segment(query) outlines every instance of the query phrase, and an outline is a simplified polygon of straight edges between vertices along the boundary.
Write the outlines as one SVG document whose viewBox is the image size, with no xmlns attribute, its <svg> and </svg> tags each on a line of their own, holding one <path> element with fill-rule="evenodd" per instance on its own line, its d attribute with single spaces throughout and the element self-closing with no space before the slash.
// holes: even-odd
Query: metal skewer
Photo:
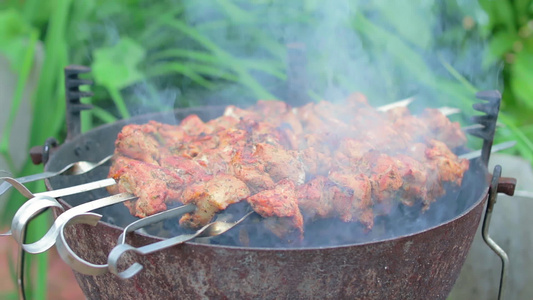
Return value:
<svg viewBox="0 0 533 300">
<path fill-rule="evenodd" d="M 412 97 L 408 98 L 401 100 L 385 105 L 381 106 L 376 108 L 377 110 L 383 112 L 396 108 L 401 107 L 405 107 L 407 106 L 415 100 L 415 97 Z"/>
<path fill-rule="evenodd" d="M 33 194 L 23 185 L 15 179 L 10 177 L 2 177 L 0 180 L 4 180 L 4 183 L 14 187 L 24 196 L 28 198 L 44 196 L 51 197 L 60 197 L 88 191 L 116 184 L 115 179 L 106 179 L 73 187 L 61 189 L 43 193 Z M 18 291 L 21 298 L 26 299 L 25 290 L 24 274 L 25 262 L 25 254 L 19 242 L 17 264 L 16 270 Z M 20 240 L 25 243 L 27 228 L 26 226 L 20 234 Z M 0 234 L 0 236 L 7 236 L 12 235 L 11 229 L 8 232 Z"/>
<path fill-rule="evenodd" d="M 123 279 L 127 279 L 132 277 L 142 270 L 143 266 L 139 263 L 135 263 L 122 272 L 119 271 L 117 265 L 120 258 L 125 252 L 132 251 L 141 255 L 145 255 L 184 243 L 198 237 L 207 237 L 216 236 L 226 232 L 234 227 L 243 221 L 255 211 L 250 211 L 237 221 L 233 222 L 226 222 L 216 221 L 206 225 L 193 234 L 184 234 L 137 248 L 127 244 L 120 244 L 114 247 L 108 257 L 109 271 Z"/>
<path fill-rule="evenodd" d="M 13 186 L 19 192 L 25 197 L 29 199 L 31 198 L 44 196 L 45 197 L 57 198 L 76 194 L 110 186 L 116 184 L 115 180 L 111 178 L 100 180 L 89 183 L 71 187 L 50 191 L 39 193 L 34 194 L 30 191 L 23 185 L 15 179 L 10 177 L 1 177 L 0 179 Z M 11 230 L 10 229 L 7 233 L 1 233 L 0 236 L 11 236 Z"/>
<path fill-rule="evenodd" d="M 84 213 L 74 217 L 60 226 L 58 235 L 56 241 L 56 249 L 62 260 L 70 266 L 74 270 L 80 273 L 88 275 L 101 275 L 108 272 L 108 264 L 103 264 L 99 265 L 88 262 L 80 257 L 69 247 L 64 234 L 64 227 L 75 224 L 87 224 L 95 227 L 102 216 L 95 213 Z"/>
<path fill-rule="evenodd" d="M 45 172 L 26 176 L 17 178 L 14 179 L 20 183 L 25 183 L 50 178 L 59 175 L 78 175 L 86 173 L 107 162 L 114 155 L 109 155 L 100 161 L 95 163 L 84 161 L 75 162 L 70 164 L 66 166 L 62 169 L 58 171 L 52 172 Z M 12 186 L 7 182 L 5 182 L 0 185 L 0 196 Z"/>
<path fill-rule="evenodd" d="M 102 216 L 97 214 L 83 214 L 74 217 L 68 222 L 64 224 L 60 227 L 59 234 L 56 241 L 56 248 L 61 258 L 74 270 L 80 273 L 88 275 L 99 275 L 107 273 L 108 269 L 108 264 L 94 264 L 79 257 L 69 246 L 64 234 L 64 228 L 69 225 L 81 223 L 95 226 Z M 133 222 L 126 227 L 118 239 L 118 244 L 124 244 L 127 233 L 141 228 L 170 218 L 175 217 L 194 211 L 196 207 L 195 205 L 189 204 L 158 213 Z"/>
<path fill-rule="evenodd" d="M 497 152 L 514 147 L 516 145 L 516 141 L 507 141 L 509 142 L 504 142 L 499 144 L 493 145 L 490 152 L 493 153 Z M 471 159 L 479 157 L 482 155 L 482 150 L 474 150 L 476 151 L 469 152 L 458 156 L 459 158 L 466 159 L 470 160 Z"/>
<path fill-rule="evenodd" d="M 16 213 L 12 223 L 12 234 L 15 239 L 22 247 L 26 251 L 33 254 L 45 252 L 55 244 L 61 226 L 77 215 L 83 214 L 93 210 L 125 201 L 138 199 L 134 194 L 125 193 L 115 195 L 99 199 L 79 205 L 68 210 L 58 216 L 46 234 L 36 242 L 29 244 L 24 244 L 22 237 L 24 231 L 29 221 L 43 210 L 49 207 L 62 207 L 60 203 L 53 198 L 46 196 L 38 196 L 27 201 Z"/>
<path fill-rule="evenodd" d="M 390 103 L 390 104 L 380 106 L 375 109 L 382 112 L 384 112 L 400 107 L 405 107 L 409 105 L 414 101 L 415 101 L 415 97 L 410 97 L 405 99 Z M 461 110 L 457 108 L 443 106 L 445 107 L 441 107 L 437 108 L 443 115 L 448 116 L 462 112 L 461 111 Z"/>
<path fill-rule="evenodd" d="M 192 204 L 182 206 L 178 207 L 167 210 L 133 222 L 124 228 L 123 233 L 119 236 L 118 241 L 119 244 L 123 244 L 126 243 L 126 236 L 128 233 L 149 225 L 174 217 L 180 216 L 187 213 L 193 212 L 197 207 Z"/>
</svg>

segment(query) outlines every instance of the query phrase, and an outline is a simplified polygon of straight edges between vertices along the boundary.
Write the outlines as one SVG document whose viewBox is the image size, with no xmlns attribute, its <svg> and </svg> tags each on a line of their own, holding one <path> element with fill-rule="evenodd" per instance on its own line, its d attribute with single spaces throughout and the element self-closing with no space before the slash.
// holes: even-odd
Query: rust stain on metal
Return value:
<svg viewBox="0 0 533 300">
<path fill-rule="evenodd" d="M 226 247 L 189 243 L 143 257 L 134 257 L 144 266 L 144 270 L 131 280 L 122 280 L 111 274 L 96 276 L 76 274 L 77 280 L 88 299 L 166 299 L 170 298 L 193 299 L 385 299 L 393 295 L 398 299 L 445 299 L 453 286 L 463 264 L 480 220 L 484 201 L 478 203 L 471 211 L 457 219 L 432 229 L 412 235 L 390 240 L 365 244 L 318 249 L 262 249 Z M 95 227 L 84 225 L 71 225 L 65 233 L 75 253 L 83 253 L 85 258 L 92 262 L 103 263 L 116 242 L 120 229 L 102 223 Z M 134 233 L 131 241 L 134 245 L 155 242 L 153 238 Z M 125 263 L 131 263 L 126 256 Z"/>
<path fill-rule="evenodd" d="M 392 297 L 396 299 L 445 299 L 453 286 L 463 264 L 479 223 L 488 192 L 485 190 L 476 205 L 464 214 L 439 226 L 414 234 L 377 242 L 325 248 L 303 249 L 266 249 L 227 247 L 188 243 L 145 256 L 124 256 L 124 264 L 131 264 L 135 259 L 145 268 L 131 280 L 123 280 L 110 273 L 98 277 L 75 273 L 80 286 L 88 299 L 294 299 L 388 299 Z M 120 228 L 100 222 L 96 227 L 80 224 L 67 227 L 65 234 L 71 249 L 92 263 L 105 263 L 121 232 Z M 115 123 L 69 144 L 72 150 L 76 144 L 88 139 L 110 141 L 109 136 L 115 135 L 124 123 Z M 133 245 L 150 244 L 157 239 L 133 233 L 128 241 Z M 80 159 L 65 149 L 60 157 L 64 163 Z M 102 143 L 97 146 L 112 153 L 113 143 Z M 82 154 L 86 160 L 94 160 L 92 151 Z M 183 116 L 198 112 L 191 110 L 182 110 Z M 220 115 L 223 110 L 221 106 L 220 111 L 210 110 L 212 114 Z"/>
<path fill-rule="evenodd" d="M 498 193 L 504 193 L 509 196 L 513 196 L 514 194 L 517 182 L 516 178 L 500 177 L 497 189 Z"/>
</svg>

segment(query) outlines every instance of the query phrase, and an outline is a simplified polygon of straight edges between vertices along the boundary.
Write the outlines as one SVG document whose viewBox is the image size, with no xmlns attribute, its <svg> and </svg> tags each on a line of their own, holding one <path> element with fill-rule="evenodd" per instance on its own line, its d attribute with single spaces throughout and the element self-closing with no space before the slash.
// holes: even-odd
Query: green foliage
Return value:
<svg viewBox="0 0 533 300">
<path fill-rule="evenodd" d="M 503 113 L 500 118 L 508 127 L 500 131 L 500 139 L 508 140 L 513 139 L 519 141 L 515 152 L 533 162 L 533 137 L 531 111 L 533 105 L 533 2 L 529 0 L 512 1 L 506 0 L 500 1 L 482 0 L 480 3 L 488 15 L 489 22 L 486 26 L 487 31 L 490 32 L 490 51 L 485 58 L 486 64 L 498 59 L 504 62 L 503 72 L 504 88 L 502 109 Z"/>
<path fill-rule="evenodd" d="M 27 48 L 28 43 L 28 39 L 35 33 L 35 29 L 23 19 L 20 13 L 14 9 L 10 9 L 0 12 L 0 41 L 3 41 L 0 45 L 0 52 L 7 57 L 13 70 L 18 73 L 21 72 L 25 58 L 25 52 L 19 50 Z"/>
<path fill-rule="evenodd" d="M 94 61 L 92 65 L 93 74 L 97 83 L 105 87 L 111 94 L 115 104 L 120 113 L 122 118 L 126 118 L 130 117 L 126 104 L 120 95 L 120 90 L 129 86 L 143 79 L 145 77 L 137 70 L 137 66 L 144 60 L 146 54 L 144 49 L 136 42 L 128 38 L 122 38 L 118 43 L 111 47 L 101 48 L 94 51 Z"/>
</svg>

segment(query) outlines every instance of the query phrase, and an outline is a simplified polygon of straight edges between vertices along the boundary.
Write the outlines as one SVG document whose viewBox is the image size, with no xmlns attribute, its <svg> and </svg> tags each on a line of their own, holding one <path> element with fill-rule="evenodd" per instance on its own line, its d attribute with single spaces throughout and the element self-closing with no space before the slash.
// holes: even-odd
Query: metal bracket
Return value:
<svg viewBox="0 0 533 300">
<path fill-rule="evenodd" d="M 66 140 L 72 139 L 81 134 L 81 111 L 91 109 L 91 105 L 81 103 L 80 99 L 84 97 L 89 97 L 93 96 L 93 92 L 86 92 L 79 89 L 81 85 L 92 85 L 95 83 L 91 80 L 83 79 L 78 78 L 80 74 L 87 73 L 91 71 L 90 67 L 71 65 L 64 68 L 65 82 L 66 110 L 67 135 Z M 58 141 L 53 138 L 48 138 L 44 146 L 35 146 L 30 149 L 30 156 L 33 163 L 37 165 L 43 163 L 44 166 L 49 158 L 51 150 L 58 146 Z"/>
<path fill-rule="evenodd" d="M 498 297 L 498 299 L 503 299 L 505 284 L 507 276 L 507 271 L 509 263 L 508 257 L 505 251 L 490 237 L 489 232 L 490 223 L 494 206 L 497 200 L 498 193 L 504 193 L 510 196 L 513 196 L 516 185 L 516 179 L 512 178 L 502 178 L 501 173 L 502 169 L 500 165 L 496 165 L 494 169 L 491 185 L 489 189 L 489 196 L 485 214 L 482 226 L 482 236 L 487 245 L 501 258 L 502 264 Z"/>
<path fill-rule="evenodd" d="M 44 145 L 42 146 L 35 146 L 30 149 L 30 156 L 33 163 L 33 164 L 37 165 L 42 163 L 44 166 L 48 161 L 51 153 L 55 148 L 59 146 L 58 142 L 55 138 L 51 137 L 46 140 Z"/>
<path fill-rule="evenodd" d="M 80 102 L 80 99 L 84 97 L 89 97 L 93 96 L 93 92 L 86 92 L 79 89 L 81 85 L 93 85 L 93 80 L 81 79 L 80 80 L 79 75 L 84 73 L 88 73 L 92 70 L 89 67 L 73 65 L 71 65 L 64 68 L 65 80 L 66 106 L 67 135 L 66 139 L 69 140 L 75 137 L 81 133 L 81 121 L 80 114 L 82 110 L 92 109 L 91 105 L 84 104 Z"/>
<path fill-rule="evenodd" d="M 491 152 L 500 106 L 502 96 L 500 92 L 496 90 L 490 91 L 482 91 L 477 93 L 476 96 L 478 99 L 488 101 L 488 103 L 475 103 L 472 107 L 476 110 L 485 113 L 482 115 L 472 117 L 473 122 L 481 125 L 481 127 L 477 127 L 466 130 L 470 134 L 483 139 L 483 143 L 481 159 L 484 165 L 488 167 L 488 164 Z"/>
</svg>

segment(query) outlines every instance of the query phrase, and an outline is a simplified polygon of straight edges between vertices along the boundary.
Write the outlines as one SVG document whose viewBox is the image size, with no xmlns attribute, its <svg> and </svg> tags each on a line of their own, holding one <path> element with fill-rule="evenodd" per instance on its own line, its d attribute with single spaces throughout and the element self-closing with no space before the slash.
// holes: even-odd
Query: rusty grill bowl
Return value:
<svg viewBox="0 0 533 300">
<path fill-rule="evenodd" d="M 480 162 L 474 162 L 468 173 L 476 183 L 465 183 L 456 201 L 462 205 L 453 208 L 451 217 L 428 228 L 395 237 L 374 241 L 333 246 L 297 248 L 249 248 L 233 246 L 211 245 L 191 242 L 145 256 L 126 258 L 125 262 L 130 264 L 132 258 L 141 263 L 145 268 L 132 279 L 124 280 L 110 273 L 99 276 L 84 275 L 74 272 L 80 286 L 88 299 L 370 299 L 445 299 L 453 287 L 470 247 L 481 217 L 488 194 L 487 171 Z M 95 161 L 113 152 L 116 135 L 126 123 L 143 123 L 149 120 L 172 123 L 194 113 L 206 120 L 219 116 L 223 111 L 223 107 L 212 107 L 177 109 L 174 113 L 146 115 L 100 127 L 72 139 L 56 149 L 44 169 L 52 169 L 80 159 Z M 100 264 L 107 262 L 107 256 L 116 243 L 123 226 L 134 220 L 123 205 L 116 205 L 100 212 L 107 217 L 106 222 L 99 222 L 97 226 L 77 225 L 68 227 L 64 233 L 73 250 L 88 261 Z M 93 181 L 107 176 L 107 168 L 101 168 L 79 176 L 53 178 L 45 182 L 48 189 L 56 189 L 84 182 Z M 95 191 L 81 197 L 61 199 L 61 203 L 67 208 L 102 196 Z M 130 241 L 132 245 L 141 245 L 158 241 L 157 237 L 134 232 Z M 125 218 L 117 221 L 113 216 L 119 215 Z"/>
</svg>

